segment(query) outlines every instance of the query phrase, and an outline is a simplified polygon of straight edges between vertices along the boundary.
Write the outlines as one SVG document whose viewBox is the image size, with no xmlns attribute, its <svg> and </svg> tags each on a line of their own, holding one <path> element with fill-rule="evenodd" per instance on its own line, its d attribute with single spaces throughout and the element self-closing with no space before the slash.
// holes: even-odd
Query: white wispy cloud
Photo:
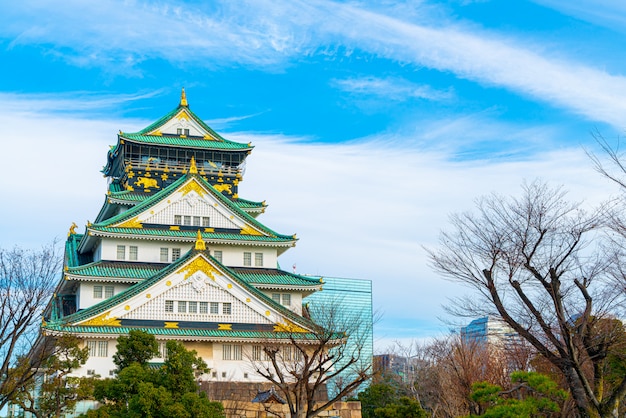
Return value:
<svg viewBox="0 0 626 418">
<path fill-rule="evenodd" d="M 623 116 L 626 112 L 626 77 L 621 74 L 610 74 L 570 52 L 560 50 L 558 44 L 550 48 L 525 39 L 515 39 L 505 34 L 454 22 L 449 19 L 439 19 L 436 27 L 428 23 L 432 7 L 416 3 L 413 14 L 396 15 L 394 7 L 370 9 L 361 4 L 321 1 L 281 1 L 228 2 L 206 5 L 202 3 L 121 1 L 95 2 L 67 1 L 61 6 L 53 2 L 41 2 L 32 0 L 5 5 L 0 32 L 1 37 L 12 39 L 12 45 L 40 44 L 79 64 L 134 69 L 142 60 L 161 58 L 176 64 L 191 63 L 208 68 L 236 63 L 277 71 L 294 59 L 318 53 L 333 54 L 341 48 L 369 53 L 405 64 L 425 67 L 445 72 L 488 86 L 503 88 L 529 98 L 568 110 L 591 120 L 605 122 L 620 128 L 624 127 Z"/>
<path fill-rule="evenodd" d="M 579 0 L 575 1 L 563 0 L 533 0 L 535 3 L 555 9 L 561 13 L 566 14 L 581 20 L 605 27 L 620 32 L 626 32 L 626 3 L 621 1 L 607 0 Z"/>
<path fill-rule="evenodd" d="M 383 78 L 372 76 L 364 77 L 344 79 L 335 79 L 330 81 L 332 85 L 346 92 L 359 96 L 372 96 L 400 102 L 412 99 L 421 99 L 437 101 L 450 99 L 454 96 L 451 90 L 444 91 L 435 89 L 427 85 L 418 85 L 400 77 L 388 78 Z"/>
</svg>

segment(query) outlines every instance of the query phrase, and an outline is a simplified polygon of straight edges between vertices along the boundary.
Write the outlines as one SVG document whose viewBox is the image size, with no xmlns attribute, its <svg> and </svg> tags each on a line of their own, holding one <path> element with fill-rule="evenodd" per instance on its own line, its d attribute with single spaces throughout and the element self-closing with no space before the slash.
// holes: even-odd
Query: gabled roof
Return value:
<svg viewBox="0 0 626 418">
<path fill-rule="evenodd" d="M 192 266 L 199 257 L 225 276 L 243 288 L 265 305 L 304 330 L 312 330 L 317 326 L 308 319 L 298 315 L 275 301 L 256 288 L 240 278 L 234 271 L 218 262 L 206 251 L 194 249 L 189 251 L 185 255 L 150 278 L 137 283 L 120 293 L 95 305 L 62 318 L 52 318 L 44 327 L 50 329 L 59 329 L 63 327 L 68 331 L 75 332 L 75 326 L 90 319 L 106 313 L 112 309 L 121 305 L 133 297 L 139 295 L 170 275 L 180 271 L 186 265 Z"/>
<path fill-rule="evenodd" d="M 188 240 L 193 238 L 197 229 L 189 230 L 182 228 L 170 229 L 170 226 L 160 225 L 149 227 L 143 227 L 143 225 L 127 225 L 135 218 L 178 191 L 184 187 L 201 188 L 204 192 L 209 194 L 246 225 L 245 229 L 237 230 L 216 231 L 209 229 L 205 229 L 204 235 L 208 241 L 215 243 L 224 241 L 234 243 L 253 242 L 258 244 L 271 243 L 292 246 L 298 239 L 293 235 L 283 235 L 274 231 L 262 224 L 227 197 L 218 191 L 198 174 L 193 172 L 184 174 L 181 178 L 153 195 L 148 197 L 128 210 L 101 222 L 93 224 L 87 226 L 88 233 L 79 245 L 79 251 L 83 251 L 86 247 L 89 240 L 89 235 L 114 236 L 149 236 L 155 238 Z"/>
<path fill-rule="evenodd" d="M 75 267 L 70 267 L 64 272 L 69 279 L 97 279 L 102 281 L 104 279 L 125 279 L 135 282 L 141 280 L 148 279 L 160 271 L 167 267 L 167 264 L 159 263 L 146 263 L 114 261 L 98 261 Z"/>
<path fill-rule="evenodd" d="M 323 284 L 319 279 L 300 275 L 277 269 L 261 268 L 235 267 L 230 267 L 237 275 L 248 283 L 255 285 L 261 285 L 258 287 L 278 288 L 286 286 L 292 287 L 308 288 L 312 290 L 320 290 Z"/>
<path fill-rule="evenodd" d="M 119 140 L 127 140 L 133 142 L 148 144 L 205 149 L 228 150 L 233 150 L 248 151 L 254 148 L 250 145 L 228 141 L 224 139 L 218 140 L 208 140 L 202 137 L 183 137 L 175 135 L 149 135 L 138 133 L 120 133 L 118 136 Z"/>
</svg>

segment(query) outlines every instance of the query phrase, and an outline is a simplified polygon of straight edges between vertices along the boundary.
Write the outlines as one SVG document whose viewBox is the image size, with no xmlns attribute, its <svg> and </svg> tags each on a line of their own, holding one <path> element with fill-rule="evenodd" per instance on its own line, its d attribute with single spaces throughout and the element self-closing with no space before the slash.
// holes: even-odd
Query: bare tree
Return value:
<svg viewBox="0 0 626 418">
<path fill-rule="evenodd" d="M 305 337 L 301 330 L 290 331 L 286 342 L 266 341 L 259 349 L 263 352 L 252 353 L 250 357 L 252 366 L 258 374 L 273 384 L 288 405 L 292 418 L 308 418 L 315 417 L 335 402 L 351 394 L 372 376 L 371 361 L 367 348 L 372 322 L 362 319 L 369 317 L 356 313 L 348 313 L 338 303 L 321 306 L 312 306 L 310 315 L 318 323 Z M 329 395 L 327 399 L 319 395 L 328 390 Z"/>
<path fill-rule="evenodd" d="M 30 355 L 26 360 L 25 356 L 29 351 L 38 335 L 42 311 L 53 294 L 54 285 L 58 278 L 62 259 L 59 255 L 54 244 L 50 244 L 39 251 L 24 250 L 16 247 L 10 250 L 0 248 L 0 410 L 14 396 L 19 387 L 23 386 L 32 379 L 38 367 L 45 358 L 46 349 Z M 22 363 L 17 367 L 19 357 L 28 362 L 27 368 Z"/>
<path fill-rule="evenodd" d="M 507 198 L 494 194 L 477 200 L 477 213 L 464 213 L 451 216 L 452 232 L 441 233 L 441 249 L 428 251 L 433 268 L 445 277 L 470 285 L 477 293 L 456 303 L 452 310 L 459 314 L 474 316 L 493 315 L 501 318 L 563 374 L 580 417 L 615 416 L 618 403 L 626 393 L 626 377 L 621 378 L 610 391 L 599 391 L 602 375 L 592 372 L 603 368 L 587 367 L 605 361 L 613 345 L 610 340 L 601 345 L 594 342 L 599 322 L 615 311 L 622 295 L 618 292 L 609 292 L 609 269 L 617 260 L 601 248 L 604 214 L 597 211 L 587 213 L 577 204 L 565 201 L 565 192 L 558 188 L 551 188 L 540 182 L 524 185 L 522 198 Z"/>
</svg>

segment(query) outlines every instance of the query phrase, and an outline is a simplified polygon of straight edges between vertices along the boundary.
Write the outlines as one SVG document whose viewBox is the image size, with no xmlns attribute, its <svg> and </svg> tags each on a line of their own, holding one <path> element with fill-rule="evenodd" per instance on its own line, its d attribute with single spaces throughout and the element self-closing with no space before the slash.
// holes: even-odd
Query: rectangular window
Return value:
<svg viewBox="0 0 626 418">
<path fill-rule="evenodd" d="M 196 226 L 200 226 L 201 224 L 201 217 L 199 216 L 194 216 L 193 219 L 193 225 Z"/>
<path fill-rule="evenodd" d="M 223 303 L 222 312 L 225 315 L 231 315 L 232 311 L 232 308 L 231 303 Z"/>
<path fill-rule="evenodd" d="M 180 313 L 184 313 L 186 312 L 187 302 L 185 301 L 178 301 L 178 312 Z"/>
<path fill-rule="evenodd" d="M 199 313 L 204 314 L 208 313 L 208 302 L 200 302 L 199 305 Z"/>
<path fill-rule="evenodd" d="M 284 346 L 286 347 L 283 347 L 283 360 L 287 361 L 291 361 L 292 359 L 292 347 L 288 346 Z"/>
<path fill-rule="evenodd" d="M 138 247 L 136 246 L 130 246 L 129 249 L 129 260 L 134 261 L 136 261 L 138 258 Z"/>
<path fill-rule="evenodd" d="M 114 286 L 110 285 L 108 285 L 104 287 L 105 294 L 104 292 L 104 294 L 105 298 L 109 298 L 113 296 L 114 294 Z"/>
<path fill-rule="evenodd" d="M 181 249 L 179 248 L 173 248 L 172 251 L 172 262 L 173 262 L 179 259 L 181 255 Z"/>
<path fill-rule="evenodd" d="M 182 225 L 182 216 L 180 215 L 174 215 L 174 224 L 177 225 Z"/>
<path fill-rule="evenodd" d="M 209 227 L 210 225 L 210 218 L 208 217 L 202 217 L 202 226 L 205 227 Z"/>
<path fill-rule="evenodd" d="M 93 298 L 96 299 L 101 299 L 103 296 L 103 286 L 99 285 L 94 285 L 93 290 Z"/>
<path fill-rule="evenodd" d="M 125 245 L 117 245 L 117 259 L 120 260 L 124 260 L 125 258 Z"/>
<path fill-rule="evenodd" d="M 166 300 L 165 303 L 165 312 L 169 312 L 170 313 L 174 312 L 174 301 L 170 300 Z"/>
<path fill-rule="evenodd" d="M 189 313 L 197 313 L 197 302 L 193 301 L 189 301 L 191 302 L 188 302 L 188 309 Z"/>
<path fill-rule="evenodd" d="M 211 302 L 210 305 L 210 313 L 213 314 L 218 314 L 219 312 L 219 304 L 216 302 Z"/>
<path fill-rule="evenodd" d="M 258 345 L 253 345 L 252 347 L 252 351 L 251 356 L 253 361 L 260 361 L 261 359 L 262 347 Z"/>
<path fill-rule="evenodd" d="M 225 360 L 231 360 L 232 356 L 232 345 L 228 344 L 224 344 L 222 347 L 222 352 L 223 354 L 222 359 Z"/>
<path fill-rule="evenodd" d="M 183 132 L 182 128 L 177 128 L 177 135 L 182 135 L 183 133 Z"/>
<path fill-rule="evenodd" d="M 281 302 L 281 295 L 278 293 L 272 293 L 272 299 L 276 302 L 280 304 Z"/>
<path fill-rule="evenodd" d="M 291 306 L 291 295 L 289 294 L 282 294 L 282 304 L 285 306 Z"/>
<path fill-rule="evenodd" d="M 184 129 L 184 134 L 185 136 L 189 136 L 189 129 Z"/>
<path fill-rule="evenodd" d="M 87 341 L 87 345 L 89 349 L 89 356 L 91 357 L 95 357 L 97 353 L 97 342 L 95 341 Z"/>
<path fill-rule="evenodd" d="M 183 225 L 190 226 L 191 226 L 191 221 L 192 217 L 190 216 L 184 216 L 183 219 Z"/>
<path fill-rule="evenodd" d="M 108 341 L 99 341 L 98 344 L 98 357 L 107 357 L 108 355 Z"/>
<path fill-rule="evenodd" d="M 244 252 L 243 255 L 243 265 L 246 266 L 251 266 L 251 253 L 249 252 Z"/>
<path fill-rule="evenodd" d="M 214 250 L 214 258 L 221 263 L 222 261 L 222 251 L 220 251 L 216 250 L 215 252 Z"/>
<path fill-rule="evenodd" d="M 163 262 L 168 262 L 169 260 L 169 249 L 167 248 L 160 248 L 160 261 Z"/>
<path fill-rule="evenodd" d="M 255 253 L 255 266 L 259 267 L 263 266 L 263 253 Z"/>
<path fill-rule="evenodd" d="M 232 359 L 235 360 L 242 360 L 242 345 L 233 345 L 232 355 Z"/>
</svg>

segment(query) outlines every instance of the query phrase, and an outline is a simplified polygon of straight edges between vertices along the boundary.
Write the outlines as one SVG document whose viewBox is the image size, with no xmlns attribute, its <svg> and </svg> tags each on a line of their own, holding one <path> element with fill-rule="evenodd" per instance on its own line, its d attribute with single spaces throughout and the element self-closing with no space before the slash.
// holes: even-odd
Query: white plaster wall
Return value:
<svg viewBox="0 0 626 418">
<path fill-rule="evenodd" d="M 108 342 L 108 353 L 107 357 L 89 357 L 85 365 L 73 371 L 72 375 L 81 376 L 88 376 L 88 370 L 94 370 L 96 375 L 100 375 L 101 378 L 106 378 L 110 377 L 109 370 L 115 370 L 116 366 L 113 362 L 113 356 L 116 351 L 116 339 L 110 339 L 108 340 L 104 340 Z M 81 348 L 87 346 L 87 340 L 82 342 Z M 103 339 L 95 339 L 95 338 L 90 341 L 103 341 Z"/>
<path fill-rule="evenodd" d="M 114 295 L 120 293 L 126 289 L 131 285 L 125 284 L 116 283 L 90 282 L 80 282 L 77 292 L 77 299 L 78 309 L 85 309 L 97 303 L 101 302 L 105 300 L 104 295 L 104 286 L 114 286 Z M 94 299 L 93 294 L 93 289 L 95 285 L 103 286 L 103 298 Z"/>
<path fill-rule="evenodd" d="M 94 253 L 94 260 L 106 260 L 117 261 L 117 245 L 126 245 L 126 261 L 129 261 L 129 246 L 138 246 L 138 261 L 143 262 L 160 263 L 160 248 L 168 248 L 169 259 L 168 262 L 171 262 L 171 254 L 173 248 L 181 248 L 181 256 L 191 249 L 195 243 L 191 242 L 153 241 L 141 240 L 103 239 Z M 213 256 L 215 250 L 222 251 L 222 263 L 227 266 L 243 266 L 243 253 L 248 252 L 252 253 L 252 267 L 257 267 L 254 265 L 255 257 L 255 253 L 263 253 L 263 268 L 276 268 L 278 256 L 276 248 L 262 247 L 256 247 L 225 245 L 216 245 L 208 244 L 208 248 Z"/>
</svg>

